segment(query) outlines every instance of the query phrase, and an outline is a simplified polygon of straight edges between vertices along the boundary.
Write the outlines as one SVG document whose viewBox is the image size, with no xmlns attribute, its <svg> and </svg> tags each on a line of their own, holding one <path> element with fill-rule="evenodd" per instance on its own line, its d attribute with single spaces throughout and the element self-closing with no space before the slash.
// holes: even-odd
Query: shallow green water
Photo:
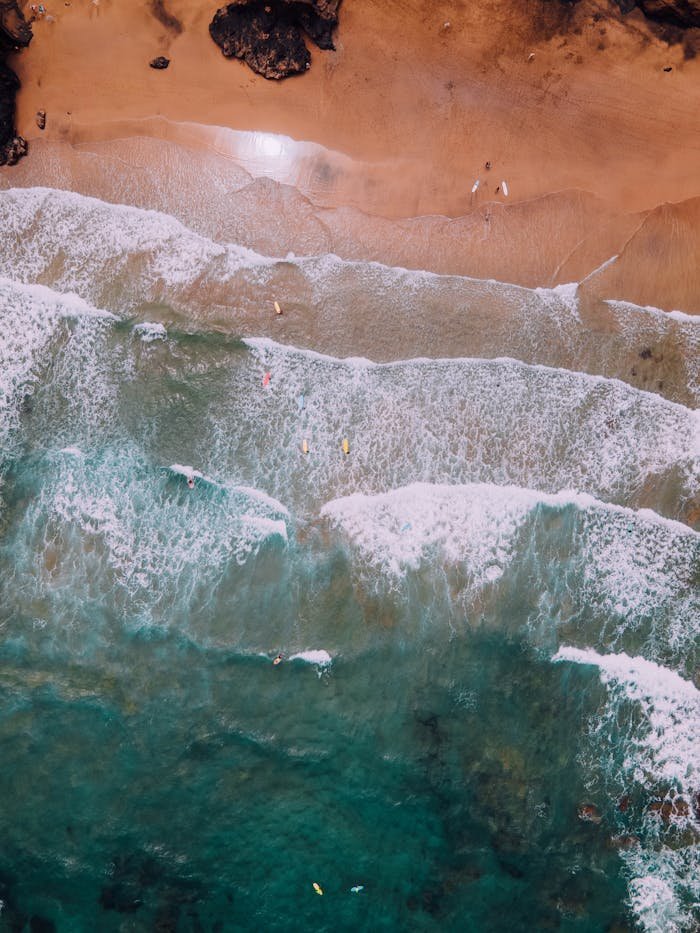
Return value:
<svg viewBox="0 0 700 933">
<path fill-rule="evenodd" d="M 561 930 L 689 930 L 697 914 L 697 722 L 699 536 L 680 522 L 697 492 L 697 416 L 690 409 L 610 379 L 507 360 L 408 361 L 380 367 L 207 332 L 169 331 L 95 313 L 58 293 L 5 285 L 0 297 L 0 354 L 4 376 L 0 404 L 0 930 L 41 929 L 40 917 L 60 930 Z M 649 813 L 649 803 L 659 799 L 686 801 L 666 823 Z M 582 805 L 595 806 L 595 820 L 580 819 Z"/>
</svg>

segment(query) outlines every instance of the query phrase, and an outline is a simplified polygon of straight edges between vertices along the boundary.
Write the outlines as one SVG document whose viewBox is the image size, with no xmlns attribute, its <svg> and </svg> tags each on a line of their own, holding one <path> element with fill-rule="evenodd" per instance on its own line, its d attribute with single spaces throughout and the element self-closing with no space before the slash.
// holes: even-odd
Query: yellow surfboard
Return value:
<svg viewBox="0 0 700 933">
<path fill-rule="evenodd" d="M 309 450 L 308 440 L 305 437 L 302 442 L 302 451 L 304 454 L 308 454 Z"/>
<path fill-rule="evenodd" d="M 346 456 L 348 455 L 350 451 L 350 446 L 347 437 L 343 439 L 342 444 L 342 449 L 343 451 Z"/>
<path fill-rule="evenodd" d="M 277 315 L 282 315 L 282 310 L 278 302 L 274 300 L 274 307 Z"/>
<path fill-rule="evenodd" d="M 323 896 L 323 891 L 319 884 L 315 882 L 313 882 L 313 888 L 315 892 L 316 893 L 320 896 Z"/>
</svg>

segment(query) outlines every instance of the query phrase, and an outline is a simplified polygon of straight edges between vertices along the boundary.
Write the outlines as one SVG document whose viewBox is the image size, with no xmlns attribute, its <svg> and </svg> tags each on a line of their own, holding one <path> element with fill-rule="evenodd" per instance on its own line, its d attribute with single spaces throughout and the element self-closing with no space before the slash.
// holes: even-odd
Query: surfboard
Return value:
<svg viewBox="0 0 700 933">
<path fill-rule="evenodd" d="M 307 440 L 308 439 L 303 439 L 302 444 L 302 451 L 304 454 L 308 454 L 309 450 L 309 446 Z"/>
<path fill-rule="evenodd" d="M 262 382 L 263 387 L 267 387 L 269 385 L 271 378 L 271 373 L 266 371 L 263 377 Z"/>
<path fill-rule="evenodd" d="M 342 442 L 342 449 L 344 453 L 346 456 L 349 454 L 350 450 L 349 442 L 347 438 L 344 438 Z"/>
</svg>

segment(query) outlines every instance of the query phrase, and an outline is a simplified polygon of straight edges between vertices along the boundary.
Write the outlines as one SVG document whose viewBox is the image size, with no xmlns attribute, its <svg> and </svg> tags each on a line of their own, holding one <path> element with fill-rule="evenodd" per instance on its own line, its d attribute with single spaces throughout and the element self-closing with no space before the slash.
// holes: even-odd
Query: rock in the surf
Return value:
<svg viewBox="0 0 700 933">
<path fill-rule="evenodd" d="M 601 824 L 602 818 L 598 807 L 593 804 L 583 804 L 578 809 L 578 817 L 581 821 L 588 822 L 595 824 Z"/>
</svg>

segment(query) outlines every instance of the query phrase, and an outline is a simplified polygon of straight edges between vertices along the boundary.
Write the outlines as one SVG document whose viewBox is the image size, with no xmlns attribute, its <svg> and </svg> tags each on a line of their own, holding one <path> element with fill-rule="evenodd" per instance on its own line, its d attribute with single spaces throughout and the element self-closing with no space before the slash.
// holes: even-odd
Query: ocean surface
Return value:
<svg viewBox="0 0 700 933">
<path fill-rule="evenodd" d="M 275 258 L 207 239 L 168 216 L 47 188 L 0 192 L 0 459 L 0 931 L 68 931 L 563 931 L 673 933 L 700 925 L 700 448 L 700 321 L 614 301 L 593 311 L 580 304 L 575 286 L 534 290 L 319 256 Z"/>
</svg>

